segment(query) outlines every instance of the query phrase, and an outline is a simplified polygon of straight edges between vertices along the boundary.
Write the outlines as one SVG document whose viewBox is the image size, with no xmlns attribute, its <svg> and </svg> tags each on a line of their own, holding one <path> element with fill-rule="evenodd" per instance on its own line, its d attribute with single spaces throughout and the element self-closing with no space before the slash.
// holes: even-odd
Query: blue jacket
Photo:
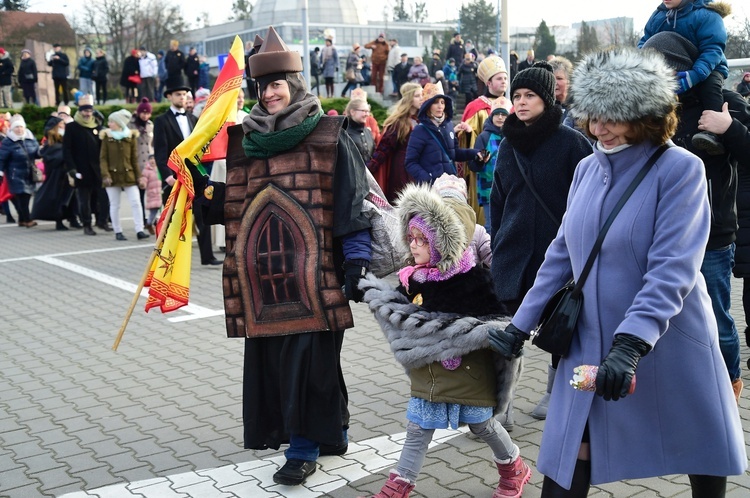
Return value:
<svg viewBox="0 0 750 498">
<path fill-rule="evenodd" d="M 33 194 L 35 186 L 31 176 L 31 166 L 35 159 L 39 157 L 39 146 L 36 140 L 31 133 L 27 133 L 23 139 L 15 141 L 8 137 L 5 138 L 0 145 L 0 168 L 4 175 L 4 181 L 9 181 L 8 186 L 10 194 Z"/>
<path fill-rule="evenodd" d="M 502 129 L 494 125 L 491 117 L 486 119 L 483 126 L 483 130 L 477 138 L 474 145 L 478 150 L 487 150 L 490 154 L 490 158 L 486 163 L 473 159 L 468 163 L 470 169 L 477 173 L 477 194 L 479 204 L 483 206 L 488 205 L 494 178 L 494 172 L 500 143 L 503 138 Z"/>
<path fill-rule="evenodd" d="M 94 59 L 90 55 L 79 58 L 77 66 L 79 73 L 79 78 L 84 78 L 91 79 L 94 65 Z"/>
<path fill-rule="evenodd" d="M 456 174 L 456 168 L 453 161 L 467 161 L 475 157 L 478 151 L 477 149 L 460 149 L 454 132 L 452 123 L 453 111 L 452 99 L 444 95 L 436 95 L 423 103 L 418 114 L 419 124 L 413 129 L 408 143 L 405 161 L 405 168 L 414 181 L 432 184 L 434 180 L 444 173 Z M 445 111 L 445 118 L 438 128 L 426 114 L 436 98 L 443 98 L 446 104 Z"/>
<path fill-rule="evenodd" d="M 688 72 L 692 82 L 696 83 L 704 81 L 713 70 L 719 71 L 726 79 L 729 75 L 727 61 L 724 52 L 726 47 L 727 35 L 722 15 L 714 9 L 711 0 L 685 0 L 682 6 L 676 9 L 667 9 L 664 4 L 660 4 L 650 18 L 644 29 L 644 34 L 638 44 L 639 49 L 652 36 L 659 32 L 668 31 L 676 32 L 687 39 L 696 46 L 700 54 L 698 58 L 694 63 L 692 70 Z M 721 7 L 717 6 L 720 12 L 724 12 Z"/>
</svg>

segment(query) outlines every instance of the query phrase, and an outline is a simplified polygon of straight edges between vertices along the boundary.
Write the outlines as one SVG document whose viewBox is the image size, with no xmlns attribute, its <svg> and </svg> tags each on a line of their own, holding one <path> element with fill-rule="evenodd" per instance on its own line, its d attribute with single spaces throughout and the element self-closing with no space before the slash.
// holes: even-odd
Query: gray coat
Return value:
<svg viewBox="0 0 750 498">
<path fill-rule="evenodd" d="M 322 67 L 322 76 L 332 78 L 335 76 L 335 72 L 339 65 L 339 60 L 337 51 L 335 47 L 331 46 L 331 56 L 326 58 L 327 47 L 323 48 L 321 53 Z"/>
<path fill-rule="evenodd" d="M 704 168 L 700 159 L 679 147 L 671 147 L 657 162 L 615 219 L 584 287 L 584 304 L 569 354 L 560 361 L 552 393 L 537 468 L 564 487 L 570 485 L 583 430 L 588 420 L 590 435 L 592 484 L 673 474 L 735 475 L 744 473 L 747 463 L 743 432 L 727 369 L 720 351 L 716 322 L 700 269 L 711 223 Z M 534 330 L 546 300 L 572 276 L 578 277 L 601 226 L 624 190 L 657 147 L 642 143 L 609 156 L 597 150 L 577 167 L 561 229 L 549 248 L 535 282 L 512 321 L 522 331 Z M 581 364 L 599 365 L 609 351 L 615 334 L 632 333 L 654 346 L 640 362 L 636 372 L 636 392 L 618 401 L 606 401 L 592 392 L 576 391 L 569 384 L 573 368 Z"/>
</svg>

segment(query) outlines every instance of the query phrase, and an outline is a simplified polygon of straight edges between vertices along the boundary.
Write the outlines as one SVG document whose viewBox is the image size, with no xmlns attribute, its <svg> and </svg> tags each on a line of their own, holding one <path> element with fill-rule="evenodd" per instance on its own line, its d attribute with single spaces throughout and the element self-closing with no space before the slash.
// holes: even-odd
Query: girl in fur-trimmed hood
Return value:
<svg viewBox="0 0 750 498">
<path fill-rule="evenodd" d="M 409 184 L 400 194 L 397 204 L 402 239 L 409 252 L 405 257 L 406 266 L 398 272 L 400 286 L 396 289 L 370 275 L 359 285 L 366 292 L 364 297 L 382 328 L 396 358 L 406 369 L 411 382 L 411 397 L 407 410 L 407 435 L 399 462 L 376 497 L 407 497 L 414 486 L 435 429 L 468 424 L 471 431 L 490 446 L 501 479 L 492 497 L 520 497 L 524 484 L 530 479 L 531 471 L 520 457 L 520 451 L 493 415 L 505 411 L 521 369 L 521 357 L 505 359 L 489 351 L 488 335 L 490 330 L 504 328 L 510 322 L 505 310 L 495 296 L 489 271 L 476 265 L 467 229 L 456 209 L 428 186 Z"/>
</svg>

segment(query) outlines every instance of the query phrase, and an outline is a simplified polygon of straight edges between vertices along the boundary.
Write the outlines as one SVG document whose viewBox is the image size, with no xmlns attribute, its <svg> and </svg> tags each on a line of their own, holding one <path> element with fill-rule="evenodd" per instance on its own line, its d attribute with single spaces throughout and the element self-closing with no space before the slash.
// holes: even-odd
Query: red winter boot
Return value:
<svg viewBox="0 0 750 498">
<path fill-rule="evenodd" d="M 390 474 L 389 478 L 385 483 L 381 489 L 380 492 L 370 498 L 408 498 L 410 491 L 414 489 L 415 485 L 411 483 L 406 479 L 400 476 L 400 474 L 394 470 Z"/>
<path fill-rule="evenodd" d="M 523 461 L 519 455 L 514 462 L 506 464 L 496 463 L 500 477 L 498 486 L 493 494 L 493 498 L 519 498 L 522 494 L 524 484 L 530 480 L 531 474 L 531 470 Z"/>
</svg>

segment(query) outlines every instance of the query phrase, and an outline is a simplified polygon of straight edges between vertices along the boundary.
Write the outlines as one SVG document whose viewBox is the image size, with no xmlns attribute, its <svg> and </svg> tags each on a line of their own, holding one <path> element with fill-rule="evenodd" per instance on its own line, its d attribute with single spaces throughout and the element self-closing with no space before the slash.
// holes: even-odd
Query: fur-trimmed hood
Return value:
<svg viewBox="0 0 750 498">
<path fill-rule="evenodd" d="M 434 232 L 434 248 L 440 255 L 440 260 L 436 266 L 441 272 L 445 272 L 459 262 L 468 246 L 469 241 L 463 225 L 455 211 L 436 193 L 427 184 L 407 184 L 400 194 L 396 202 L 396 207 L 399 220 L 399 232 L 405 248 L 409 248 L 409 221 L 418 214 Z M 415 264 L 409 252 L 406 256 L 407 263 Z"/>
<path fill-rule="evenodd" d="M 617 47 L 597 52 L 588 55 L 577 66 L 572 77 L 570 96 L 571 105 L 570 112 L 577 119 L 592 117 L 619 122 L 635 121 L 646 116 L 663 116 L 676 106 L 675 92 L 677 85 L 673 71 L 668 65 L 662 55 L 652 50 L 639 50 L 627 47 Z"/>
<path fill-rule="evenodd" d="M 715 2 L 711 0 L 694 0 L 694 1 L 681 6 L 677 9 L 680 11 L 686 8 L 689 9 L 701 8 L 702 7 L 717 12 L 723 19 L 732 13 L 731 5 L 722 1 Z M 662 3 L 656 9 L 667 11 L 667 7 Z"/>
</svg>

